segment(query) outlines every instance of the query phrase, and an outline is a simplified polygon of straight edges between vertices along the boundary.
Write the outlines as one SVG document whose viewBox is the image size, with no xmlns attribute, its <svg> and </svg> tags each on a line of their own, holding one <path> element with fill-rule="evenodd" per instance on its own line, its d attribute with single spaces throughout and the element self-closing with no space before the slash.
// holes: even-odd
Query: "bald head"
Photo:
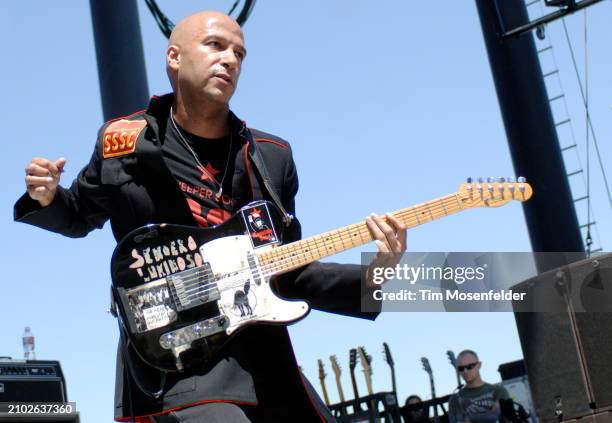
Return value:
<svg viewBox="0 0 612 423">
<path fill-rule="evenodd" d="M 168 45 L 174 45 L 181 46 L 199 36 L 207 29 L 220 25 L 239 35 L 243 39 L 242 31 L 238 23 L 231 17 L 218 11 L 202 11 L 189 16 L 180 21 L 173 30 L 169 39 Z"/>
<path fill-rule="evenodd" d="M 167 73 L 178 100 L 188 100 L 197 106 L 202 102 L 208 104 L 212 102 L 221 105 L 228 103 L 235 90 L 241 70 L 242 62 L 246 54 L 242 30 L 236 21 L 228 15 L 214 11 L 204 11 L 189 16 L 179 22 L 174 29 L 169 39 L 167 51 Z"/>
</svg>

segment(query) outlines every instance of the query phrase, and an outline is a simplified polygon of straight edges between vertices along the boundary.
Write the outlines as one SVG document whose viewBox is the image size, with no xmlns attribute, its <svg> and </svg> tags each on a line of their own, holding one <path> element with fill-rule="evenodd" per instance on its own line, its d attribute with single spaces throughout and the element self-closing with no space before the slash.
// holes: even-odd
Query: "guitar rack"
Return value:
<svg viewBox="0 0 612 423">
<path fill-rule="evenodd" d="M 402 423 L 400 409 L 393 392 L 380 392 L 374 394 L 330 405 L 329 408 L 332 414 L 339 423 L 376 423 L 380 422 L 389 423 Z"/>
</svg>

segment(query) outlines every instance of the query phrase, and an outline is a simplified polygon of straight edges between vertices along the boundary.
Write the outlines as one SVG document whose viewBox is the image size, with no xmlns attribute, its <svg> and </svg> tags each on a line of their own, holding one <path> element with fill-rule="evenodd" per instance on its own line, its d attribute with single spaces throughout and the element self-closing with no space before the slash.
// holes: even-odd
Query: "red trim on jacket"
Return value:
<svg viewBox="0 0 612 423">
<path fill-rule="evenodd" d="M 283 148 L 287 148 L 287 146 L 281 142 L 269 139 L 268 139 L 258 138 L 260 139 L 255 139 L 256 142 L 265 142 L 272 143 L 279 146 Z"/>
<path fill-rule="evenodd" d="M 146 107 L 145 109 L 139 110 L 135 112 L 128 115 L 115 118 L 108 120 L 110 121 L 105 122 L 106 124 L 114 122 L 122 119 L 126 119 L 138 114 L 142 114 L 147 111 Z"/>
<path fill-rule="evenodd" d="M 245 162 L 245 166 L 248 174 L 251 190 L 252 196 L 252 200 L 254 200 L 255 193 L 254 188 L 252 177 L 249 164 L 248 156 L 249 142 L 251 141 L 247 141 L 245 148 L 245 157 L 244 155 Z"/>
<path fill-rule="evenodd" d="M 150 416 L 157 416 L 167 414 L 171 412 L 195 406 L 204 404 L 213 403 L 228 403 L 240 405 L 255 406 L 258 404 L 254 402 L 242 401 L 220 400 L 204 400 L 197 402 L 188 404 L 180 406 L 149 415 L 139 416 L 135 417 L 136 423 L 150 423 L 151 421 Z M 133 419 L 130 417 L 122 417 L 120 418 L 115 418 L 115 421 L 120 422 L 129 422 Z"/>
<path fill-rule="evenodd" d="M 313 399 L 312 398 L 306 385 L 304 382 L 303 376 L 301 372 L 298 367 L 298 370 L 297 370 L 299 374 L 301 383 L 304 390 L 311 404 L 312 409 L 315 411 L 319 418 L 320 418 L 321 422 L 326 423 L 327 419 L 323 416 L 321 414 Z"/>
</svg>

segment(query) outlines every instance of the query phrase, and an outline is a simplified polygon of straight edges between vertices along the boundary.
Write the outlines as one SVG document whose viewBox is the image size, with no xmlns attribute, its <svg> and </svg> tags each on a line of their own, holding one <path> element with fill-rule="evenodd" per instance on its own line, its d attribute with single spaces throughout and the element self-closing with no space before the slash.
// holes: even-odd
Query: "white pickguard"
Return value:
<svg viewBox="0 0 612 423">
<path fill-rule="evenodd" d="M 220 310 L 229 320 L 229 325 L 226 330 L 227 335 L 232 334 L 235 330 L 248 323 L 264 322 L 277 323 L 292 322 L 304 316 L 309 310 L 308 304 L 303 301 L 289 301 L 281 299 L 272 292 L 269 283 L 269 278 L 263 278 L 264 272 L 256 263 L 256 268 L 261 276 L 257 285 L 253 277 L 253 270 L 249 265 L 248 258 L 249 252 L 256 259 L 250 240 L 247 236 L 242 235 L 215 239 L 201 246 L 199 250 L 205 262 L 209 262 L 212 273 L 216 276 L 229 275 L 217 282 L 220 298 L 217 302 Z"/>
</svg>

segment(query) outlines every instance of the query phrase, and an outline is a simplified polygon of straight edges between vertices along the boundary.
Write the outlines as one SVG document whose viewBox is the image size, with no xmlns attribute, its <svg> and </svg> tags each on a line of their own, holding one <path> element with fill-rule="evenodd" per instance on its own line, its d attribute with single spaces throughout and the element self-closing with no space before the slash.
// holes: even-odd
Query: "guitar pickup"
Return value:
<svg viewBox="0 0 612 423">
<path fill-rule="evenodd" d="M 212 302 L 220 299 L 220 293 L 216 283 L 209 264 L 207 262 L 202 266 L 177 273 L 166 277 L 171 297 L 178 312 Z"/>
</svg>

